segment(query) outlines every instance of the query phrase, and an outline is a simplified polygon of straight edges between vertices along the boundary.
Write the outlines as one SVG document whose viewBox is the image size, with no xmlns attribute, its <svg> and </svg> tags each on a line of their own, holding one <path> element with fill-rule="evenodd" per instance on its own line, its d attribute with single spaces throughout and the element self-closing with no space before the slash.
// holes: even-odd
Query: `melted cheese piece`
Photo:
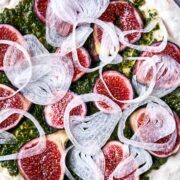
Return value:
<svg viewBox="0 0 180 180">
<path fill-rule="evenodd" d="M 173 1 L 175 0 L 146 0 L 146 1 L 145 5 L 140 8 L 147 13 L 149 9 L 150 10 L 153 10 L 151 9 L 157 10 L 158 14 L 159 17 L 162 18 L 162 19 L 165 24 L 169 34 L 169 40 L 179 45 L 180 47 L 180 7 Z M 158 35 L 156 34 L 158 38 L 156 39 L 160 40 L 161 35 L 160 34 Z"/>
<path fill-rule="evenodd" d="M 2 168 L 0 165 L 0 180 L 25 180 L 21 175 L 15 176 L 11 176 L 6 168 Z"/>
<path fill-rule="evenodd" d="M 169 157 L 167 162 L 165 163 L 167 164 L 162 165 L 159 170 L 154 170 L 149 174 L 150 180 L 157 180 L 158 177 L 158 180 L 180 180 L 180 150 L 175 156 Z"/>
<path fill-rule="evenodd" d="M 0 13 L 2 13 L 3 12 L 5 8 L 12 9 L 16 7 L 19 3 L 21 0 L 0 0 Z"/>
</svg>

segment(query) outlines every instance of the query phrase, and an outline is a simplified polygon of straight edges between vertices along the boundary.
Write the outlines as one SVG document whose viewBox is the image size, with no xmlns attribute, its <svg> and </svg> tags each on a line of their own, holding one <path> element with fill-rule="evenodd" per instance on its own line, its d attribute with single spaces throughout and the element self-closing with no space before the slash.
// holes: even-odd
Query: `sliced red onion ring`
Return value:
<svg viewBox="0 0 180 180">
<path fill-rule="evenodd" d="M 66 93 L 69 89 L 70 85 L 72 81 L 74 71 L 72 61 L 67 57 L 62 57 L 57 54 L 50 54 L 34 36 L 27 36 L 24 38 L 28 40 L 26 45 L 32 55 L 36 55 L 30 58 L 31 65 L 28 60 L 24 59 L 17 61 L 18 57 L 22 57 L 22 53 L 18 49 L 11 47 L 8 50 L 6 54 L 4 63 L 6 68 L 6 74 L 8 78 L 14 86 L 20 89 L 24 96 L 32 102 L 36 104 L 45 105 L 56 103 L 58 101 L 63 98 Z M 30 80 L 29 78 L 29 74 L 32 73 Z"/>
<path fill-rule="evenodd" d="M 174 116 L 171 114 L 163 107 L 155 103 L 151 102 L 147 104 L 147 105 L 145 113 L 145 118 L 147 122 L 133 135 L 138 137 L 144 142 L 155 142 L 173 133 L 176 128 L 176 124 L 174 120 Z M 147 134 L 151 134 L 148 138 L 147 140 Z"/>
<path fill-rule="evenodd" d="M 137 103 L 141 102 L 147 98 L 152 92 L 154 88 L 156 81 L 156 76 L 157 72 L 156 67 L 155 65 L 157 60 L 156 61 L 156 56 L 153 56 L 152 59 L 148 57 L 145 57 L 144 64 L 144 65 L 139 68 L 137 73 L 142 74 L 146 77 L 149 69 L 152 69 L 154 73 L 153 72 L 153 76 L 148 87 L 144 86 L 145 87 L 141 86 L 139 89 L 140 92 L 138 93 L 140 96 L 132 100 L 120 100 L 114 97 L 107 85 L 103 78 L 102 73 L 102 69 L 99 70 L 100 78 L 105 87 L 112 99 L 118 102 L 131 104 L 133 103 Z M 134 75 L 132 79 L 132 82 L 135 87 L 139 86 L 136 83 L 136 75 Z"/>
<path fill-rule="evenodd" d="M 45 132 L 44 131 L 37 120 L 29 113 L 23 110 L 18 109 L 8 108 L 9 109 L 5 109 L 0 112 L 0 122 L 2 122 L 8 118 L 10 116 L 14 114 L 19 114 L 26 117 L 33 122 L 37 129 L 39 133 L 39 142 L 33 147 L 24 151 L 21 153 L 16 153 L 8 155 L 0 156 L 0 161 L 13 160 L 20 159 L 33 156 L 37 154 L 38 154 L 42 153 L 46 146 L 45 136 Z"/>
<path fill-rule="evenodd" d="M 122 145 L 123 151 L 123 156 L 122 161 L 118 164 L 114 170 L 110 175 L 108 179 L 108 180 L 112 180 L 115 178 L 119 179 L 123 179 L 123 178 L 133 174 L 134 177 L 138 177 L 139 176 L 145 172 L 151 167 L 152 163 L 152 158 L 148 152 L 142 149 L 137 148 L 132 146 L 129 146 L 125 144 Z"/>
<path fill-rule="evenodd" d="M 77 36 L 76 37 L 76 42 L 75 47 L 78 48 L 82 47 L 89 36 L 92 33 L 93 29 L 86 24 L 84 25 L 82 25 L 75 30 Z M 74 49 L 72 47 L 73 43 L 73 33 L 71 33 L 63 42 L 61 45 L 61 55 L 63 56 L 69 53 Z"/>
<path fill-rule="evenodd" d="M 85 1 L 72 1 L 74 2 L 68 1 L 63 1 L 60 3 L 55 1 L 51 1 L 48 5 L 47 15 L 46 38 L 48 42 L 52 45 L 56 47 L 61 47 L 61 52 L 63 56 L 68 53 L 72 51 L 73 55 L 73 59 L 78 68 L 82 71 L 87 72 L 91 72 L 95 71 L 111 62 L 118 55 L 119 45 L 118 38 L 115 31 L 114 25 L 111 24 L 111 28 L 109 24 L 97 19 L 105 10 L 109 4 L 108 0 L 89 1 L 83 2 Z M 104 60 L 104 61 L 108 59 L 108 61 L 100 66 L 95 68 L 90 69 L 88 68 L 84 68 L 80 63 L 77 54 L 77 48 L 82 46 L 85 42 L 90 34 L 91 34 L 92 30 L 87 23 L 93 23 L 97 24 L 101 27 L 108 32 L 108 34 L 111 38 L 111 45 L 108 50 L 112 53 L 110 57 L 106 52 L 106 58 L 102 50 L 99 57 Z M 73 32 L 66 37 L 60 36 L 59 31 L 59 27 L 57 30 L 58 21 L 64 21 L 73 25 Z M 110 44 L 110 43 L 103 43 L 104 47 L 107 47 L 107 44 Z M 77 28 L 75 27 L 80 26 Z"/>
<path fill-rule="evenodd" d="M 156 82 L 156 83 L 152 92 L 152 94 L 153 96 L 162 97 L 170 93 L 177 88 L 180 84 L 180 64 L 169 56 L 156 56 L 157 57 L 157 61 L 155 64 L 157 69 Z M 139 82 L 138 80 L 141 80 L 138 78 L 143 78 L 147 76 L 144 76 L 144 71 L 139 71 L 139 74 L 136 75 L 137 78 L 133 81 L 133 84 L 137 92 L 139 95 L 142 88 L 146 88 L 150 85 L 145 85 Z M 142 65 L 145 66 L 144 61 L 142 61 Z M 143 60 L 145 59 L 138 58 L 138 60 Z M 154 61 L 153 58 L 152 61 Z"/>
<path fill-rule="evenodd" d="M 73 65 L 71 61 L 68 57 L 61 57 L 56 54 L 45 54 L 47 55 L 43 55 L 37 56 L 32 58 L 33 70 L 33 74 L 31 79 L 27 86 L 22 90 L 23 95 L 28 99 L 34 103 L 37 104 L 44 105 L 53 104 L 57 102 L 61 99 L 62 99 L 69 89 L 70 86 L 72 81 L 74 69 L 73 71 Z M 20 78 L 25 76 L 26 72 L 30 70 L 29 69 L 28 67 L 27 70 L 26 70 L 19 75 L 20 79 L 19 84 L 23 83 L 24 78 L 22 79 Z M 17 81 L 17 76 L 16 78 L 16 83 Z"/>
<path fill-rule="evenodd" d="M 71 52 L 72 40 L 72 33 L 66 34 L 65 36 L 60 33 L 59 30 L 60 25 L 59 24 L 63 22 L 62 18 L 57 17 L 52 6 L 53 6 L 54 1 L 50 1 L 48 5 L 47 13 L 46 18 L 47 16 L 46 23 L 46 39 L 48 43 L 55 47 L 60 47 L 62 52 L 64 56 L 65 55 L 70 52 Z M 92 30 L 89 25 L 85 23 L 85 24 L 80 26 L 76 29 L 77 33 L 76 47 L 78 48 L 82 46 L 90 34 L 91 34 Z M 73 19 L 72 15 L 71 18 L 72 19 Z M 67 11 L 67 12 L 71 13 L 68 11 Z M 62 3 L 64 2 L 63 0 Z M 68 2 L 69 4 L 69 1 Z"/>
<path fill-rule="evenodd" d="M 15 144 L 16 142 L 16 138 L 13 134 L 6 131 L 1 131 L 0 129 L 0 144 Z"/>
<path fill-rule="evenodd" d="M 24 38 L 26 42 L 27 47 L 25 48 L 27 48 L 29 52 L 32 57 L 35 56 L 43 54 L 49 54 L 48 50 L 44 47 L 42 43 L 40 43 L 40 42 L 37 38 L 36 36 L 32 35 L 25 35 Z"/>
<path fill-rule="evenodd" d="M 70 169 L 82 179 L 85 180 L 95 180 L 104 179 L 104 171 L 100 168 L 103 166 L 105 166 L 105 161 L 104 156 L 102 152 L 100 152 L 92 157 L 92 156 L 84 154 L 74 147 L 71 151 L 69 158 L 69 165 Z"/>
<path fill-rule="evenodd" d="M 139 168 L 137 169 L 135 173 L 137 173 L 138 177 L 139 176 L 144 173 L 151 168 L 151 167 L 153 163 L 151 155 L 146 151 L 142 149 L 136 148 L 132 146 L 130 146 L 130 150 L 132 155 L 133 153 L 135 157 L 135 161 Z"/>
<path fill-rule="evenodd" d="M 121 116 L 121 110 L 119 106 L 107 97 L 102 95 L 91 93 L 89 94 L 85 94 L 77 97 L 72 100 L 67 106 L 64 115 L 64 126 L 67 134 L 74 146 L 82 152 L 86 154 L 88 154 L 92 155 L 97 153 L 110 137 Z M 90 116 L 88 116 L 83 119 L 82 117 L 76 116 L 71 116 L 70 118 L 70 113 L 72 109 L 78 106 L 82 103 L 82 101 L 86 102 L 95 101 L 105 102 L 111 109 L 111 114 L 109 114 L 102 112 L 98 112 Z"/>
<path fill-rule="evenodd" d="M 62 158 L 62 162 L 65 162 L 64 164 L 65 168 L 64 167 L 65 171 L 65 175 L 67 176 L 69 180 L 75 180 L 73 176 L 67 167 L 66 163 L 66 159 L 67 156 L 69 152 L 74 146 L 72 144 L 71 146 L 67 148 L 63 154 Z"/>
<path fill-rule="evenodd" d="M 112 23 L 107 23 L 102 21 L 98 19 L 86 18 L 82 19 L 80 19 L 78 23 L 73 26 L 73 45 L 72 50 L 73 60 L 74 62 L 80 70 L 85 72 L 88 73 L 93 72 L 105 66 L 110 63 L 112 63 L 114 59 L 119 59 L 120 55 L 118 55 L 119 47 L 118 37 L 117 37 L 114 26 Z M 79 61 L 77 53 L 76 40 L 76 27 L 78 24 L 79 23 L 84 23 L 82 22 L 90 23 L 94 23 L 100 26 L 104 30 L 103 35 L 102 43 L 101 44 L 100 59 L 102 62 L 98 67 L 92 68 L 86 68 L 81 65 Z"/>
<path fill-rule="evenodd" d="M 72 0 L 66 1 L 67 0 L 58 1 L 60 0 L 56 0 L 52 1 L 52 7 L 54 12 L 58 17 L 64 21 L 69 23 L 72 24 L 76 23 L 80 18 L 85 18 L 87 17 L 96 19 L 100 17 L 104 11 L 105 11 L 109 4 L 109 0 L 85 0 L 87 1 L 81 0 Z"/>
<path fill-rule="evenodd" d="M 156 97 L 150 96 L 149 98 L 142 102 L 129 106 L 129 108 L 123 112 L 123 115 L 120 121 L 118 129 L 118 136 L 120 140 L 120 141 L 133 146 L 145 149 L 151 151 L 165 151 L 174 146 L 177 137 L 176 128 L 174 129 L 174 133 L 171 133 L 174 126 L 175 120 L 173 122 L 173 118 L 170 116 L 173 116 L 173 114 L 171 110 L 167 104 L 163 101 Z M 126 122 L 128 118 L 132 113 L 134 111 L 139 107 L 152 102 L 153 102 L 165 109 L 166 109 L 168 115 L 169 112 L 169 116 L 167 117 L 169 120 L 169 124 L 173 123 L 172 124 L 172 126 L 166 133 L 166 129 L 163 129 L 164 132 L 162 133 L 167 134 L 171 134 L 171 135 L 171 137 L 168 142 L 162 143 L 162 144 L 153 142 L 149 142 L 148 140 L 145 142 L 140 142 L 138 135 L 136 137 L 136 133 L 132 138 L 133 139 L 127 139 L 124 135 L 124 130 Z M 157 136 L 159 136 L 159 134 L 161 138 L 161 132 L 158 132 L 158 128 L 156 128 L 157 132 L 153 132 L 154 134 L 157 133 Z M 151 135 L 152 135 L 152 131 L 149 135 L 149 139 Z M 154 126 L 156 126 L 156 122 L 154 122 Z M 141 130 L 143 130 L 144 125 L 142 128 L 143 129 L 139 128 Z M 158 139 L 160 139 L 157 137 L 155 138 Z M 147 129 L 146 125 L 145 128 Z M 153 115 L 155 115 L 154 112 Z M 159 118 L 156 119 L 159 120 Z M 159 113 L 161 113 L 160 111 Z"/>
<path fill-rule="evenodd" d="M 118 34 L 120 43 L 121 43 L 125 46 L 141 51 L 158 52 L 160 52 L 165 49 L 166 45 L 167 45 L 168 35 L 166 28 L 164 24 L 161 19 L 157 19 L 157 20 L 152 21 L 146 28 L 141 30 L 137 30 L 123 31 L 123 32 L 118 28 L 116 28 L 117 34 Z M 160 25 L 160 29 L 162 32 L 163 36 L 163 40 L 160 45 L 155 47 L 151 46 L 137 45 L 129 43 L 126 37 L 125 36 L 129 35 L 127 34 L 138 33 L 146 33 L 151 31 L 155 28 L 158 23 Z"/>
<path fill-rule="evenodd" d="M 22 54 L 23 52 L 23 54 L 26 59 L 27 63 L 29 66 L 29 71 L 26 75 L 26 81 L 23 85 L 19 87 L 19 89 L 12 94 L 8 96 L 4 97 L 0 97 L 0 100 L 4 100 L 12 97 L 22 90 L 28 83 L 30 81 L 32 74 L 32 69 L 31 58 L 29 54 L 25 48 L 19 44 L 15 42 L 7 40 L 0 40 L 0 44 L 5 44 L 10 46 L 6 52 L 3 62 L 4 66 L 4 71 L 9 79 L 8 72 L 10 72 L 14 70 L 14 62 L 11 62 L 9 58 L 8 57 L 9 49 L 13 48 L 12 47 L 16 49 L 17 50 L 19 50 Z M 17 60 L 16 58 L 16 60 L 15 63 Z M 12 53 L 11 55 L 13 55 Z"/>
</svg>

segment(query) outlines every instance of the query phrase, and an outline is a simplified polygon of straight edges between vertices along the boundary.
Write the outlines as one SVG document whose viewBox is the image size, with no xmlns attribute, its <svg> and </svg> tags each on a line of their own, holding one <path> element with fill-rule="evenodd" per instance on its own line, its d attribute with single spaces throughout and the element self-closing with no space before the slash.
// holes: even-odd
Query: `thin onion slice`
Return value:
<svg viewBox="0 0 180 180">
<path fill-rule="evenodd" d="M 69 33 L 64 36 L 59 33 L 59 24 L 63 22 L 63 20 L 56 15 L 54 9 L 53 10 L 53 5 L 54 1 L 50 1 L 48 5 L 47 13 L 46 18 L 47 16 L 46 23 L 46 39 L 48 43 L 55 47 L 59 47 L 61 48 L 61 52 L 63 52 L 63 56 L 72 51 L 71 47 L 72 45 L 72 33 Z M 80 26 L 76 29 L 77 33 L 77 37 L 76 46 L 77 48 L 82 46 L 90 34 L 91 34 L 92 30 L 88 24 L 84 23 L 84 24 Z M 73 18 L 72 16 L 71 19 Z"/>
<path fill-rule="evenodd" d="M 157 69 L 156 82 L 153 90 L 152 93 L 153 96 L 162 97 L 170 93 L 177 88 L 180 84 L 180 64 L 169 56 L 156 56 L 157 58 L 155 65 Z M 133 81 L 133 84 L 135 88 L 137 93 L 140 94 L 141 89 L 149 86 L 148 83 L 146 85 L 140 82 L 141 78 L 147 77 L 149 76 L 144 76 L 144 71 L 142 70 L 137 75 L 135 74 L 137 78 Z M 143 60 L 141 64 L 144 66 L 144 57 L 140 58 L 137 59 L 139 60 Z M 152 60 L 153 62 L 153 59 Z"/>
<path fill-rule="evenodd" d="M 40 42 L 37 38 L 36 36 L 29 34 L 30 35 L 25 35 L 24 38 L 26 43 L 25 45 L 28 50 L 28 51 L 32 57 L 43 54 L 49 54 L 48 50 L 44 47 L 42 43 L 40 43 Z"/>
<path fill-rule="evenodd" d="M 19 114 L 26 117 L 33 122 L 37 129 L 39 133 L 39 140 L 37 144 L 37 145 L 20 153 L 16 153 L 8 155 L 0 156 L 0 161 L 13 160 L 20 159 L 33 156 L 39 154 L 43 152 L 46 146 L 45 133 L 44 131 L 37 120 L 29 113 L 23 110 L 11 108 L 7 108 L 9 109 L 5 109 L 0 112 L 0 121 L 2 122 L 8 118 L 10 116 L 14 114 Z"/>
<path fill-rule="evenodd" d="M 138 130 L 134 135 L 133 137 L 134 139 L 136 135 L 138 137 L 145 142 L 155 142 L 173 133 L 176 128 L 176 124 L 174 118 L 174 116 L 165 108 L 155 103 L 151 102 L 147 104 L 145 114 L 145 121 L 148 121 L 140 128 Z M 147 140 L 147 134 L 151 134 L 148 138 Z"/>
<path fill-rule="evenodd" d="M 57 54 L 50 54 L 34 36 L 28 36 L 24 38 L 28 40 L 26 46 L 31 54 L 36 56 L 32 56 L 30 60 L 31 64 L 29 66 L 29 61 L 27 61 L 27 58 L 17 61 L 18 57 L 22 57 L 22 53 L 14 47 L 10 47 L 7 52 L 5 58 L 5 66 L 8 71 L 5 71 L 8 78 L 14 86 L 20 89 L 24 96 L 32 102 L 36 104 L 45 105 L 56 103 L 58 101 L 63 98 L 66 93 L 69 89 L 70 85 L 72 81 L 74 71 L 72 61 L 67 57 L 62 57 Z M 29 74 L 32 73 L 30 80 L 29 78 Z"/>
<path fill-rule="evenodd" d="M 133 173 L 135 177 L 136 176 L 139 176 L 148 170 L 152 165 L 152 158 L 148 152 L 142 149 L 139 149 L 132 146 L 129 146 L 130 150 L 128 154 L 118 165 L 115 169 L 111 174 L 109 178 L 109 180 L 113 180 L 113 178 L 117 178 L 118 179 L 126 177 Z M 122 146 L 126 146 L 128 145 L 124 145 Z"/>
<path fill-rule="evenodd" d="M 61 99 L 62 99 L 69 89 L 73 76 L 73 66 L 71 60 L 66 57 L 60 57 L 59 55 L 55 54 L 46 54 L 48 55 L 43 55 L 37 56 L 32 58 L 33 70 L 33 74 L 31 80 L 28 84 L 22 91 L 23 95 L 28 99 L 34 103 L 37 104 L 44 105 L 53 104 L 57 102 Z M 29 69 L 25 70 L 19 77 L 23 77 Z M 19 82 L 22 83 L 22 81 Z"/>
<path fill-rule="evenodd" d="M 105 162 L 103 153 L 101 151 L 97 154 L 93 156 L 88 155 L 81 152 L 77 149 L 75 147 L 73 148 L 72 149 L 69 158 L 69 165 L 70 169 L 82 179 L 85 180 L 90 180 L 94 179 L 95 180 L 104 179 L 104 171 L 100 168 L 103 166 L 105 166 Z"/>
<path fill-rule="evenodd" d="M 79 24 L 74 25 L 73 30 L 73 48 L 72 46 L 73 52 L 72 50 L 73 60 L 74 62 L 80 70 L 85 72 L 88 73 L 96 71 L 110 63 L 112 63 L 114 59 L 121 59 L 118 62 L 120 62 L 122 61 L 122 57 L 120 58 L 120 55 L 118 55 L 119 47 L 118 37 L 117 37 L 114 26 L 112 23 L 107 23 L 102 21 L 98 19 L 86 18 L 87 19 L 83 19 L 78 23 L 85 23 L 83 22 L 93 23 L 99 25 L 103 30 L 103 37 L 101 47 L 100 56 L 100 60 L 102 61 L 98 67 L 92 68 L 86 68 L 81 65 L 78 58 L 76 44 L 76 26 Z M 104 53 L 105 52 L 107 53 Z"/>
<path fill-rule="evenodd" d="M 53 11 L 58 17 L 58 18 L 63 20 L 64 21 L 74 25 L 74 23 L 78 22 L 80 18 L 91 18 L 95 19 L 99 18 L 109 5 L 109 0 L 85 0 L 87 1 L 81 0 L 72 0 L 66 1 L 67 0 L 58 1 L 60 0 L 55 0 L 51 2 L 53 10 Z"/>
<path fill-rule="evenodd" d="M 12 94 L 8 96 L 4 97 L 0 97 L 0 100 L 4 100 L 12 97 L 22 90 L 29 82 L 31 78 L 32 74 L 32 69 L 31 58 L 29 54 L 25 48 L 19 44 L 15 42 L 7 40 L 0 40 L 0 44 L 10 45 L 8 46 L 10 46 L 6 52 L 3 62 L 4 66 L 4 71 L 9 79 L 8 73 L 12 71 L 14 71 L 14 62 L 11 62 L 8 56 L 9 52 L 9 49 L 15 49 L 19 51 L 23 54 L 26 59 L 27 63 L 29 66 L 29 71 L 26 75 L 26 82 L 22 85 L 19 87 L 19 89 Z M 12 84 L 14 85 L 13 82 Z M 17 62 L 17 59 L 16 60 Z M 11 82 L 11 79 L 10 80 Z"/>
<path fill-rule="evenodd" d="M 123 31 L 123 32 L 118 28 L 116 28 L 116 31 L 119 37 L 119 41 L 125 46 L 141 51 L 156 52 L 160 52 L 165 49 L 166 45 L 167 45 L 168 35 L 166 28 L 162 20 L 161 19 L 157 19 L 157 20 L 152 21 L 146 28 L 141 30 L 137 30 Z M 137 45 L 132 44 L 128 42 L 126 37 L 125 36 L 129 35 L 127 34 L 138 33 L 147 33 L 153 30 L 157 25 L 158 24 L 160 25 L 160 29 L 162 32 L 163 36 L 163 40 L 160 45 L 155 47 L 151 46 Z"/>
<path fill-rule="evenodd" d="M 177 134 L 175 126 L 175 120 L 172 118 L 174 117 L 172 112 L 168 105 L 163 101 L 156 97 L 150 96 L 149 98 L 142 102 L 129 106 L 129 108 L 123 112 L 123 115 L 120 121 L 118 129 L 118 136 L 120 140 L 120 141 L 133 146 L 145 149 L 151 151 L 165 151 L 170 148 L 172 148 L 175 144 L 177 136 Z M 163 133 L 167 135 L 169 131 L 169 134 L 171 134 L 171 138 L 168 141 L 168 142 L 163 143 L 151 142 L 147 140 L 146 142 L 140 142 L 139 135 L 140 134 L 136 134 L 131 138 L 133 139 L 127 139 L 124 135 L 124 130 L 126 122 L 128 118 L 131 114 L 134 111 L 139 107 L 153 102 L 160 106 L 165 110 L 166 109 L 168 115 L 167 119 L 168 118 L 170 125 L 172 122 L 172 127 L 166 131 L 166 128 L 163 128 Z M 160 136 L 159 138 L 157 137 L 155 138 L 159 139 L 161 136 L 162 133 L 160 131 L 158 134 L 158 127 L 159 127 L 155 120 L 154 121 L 154 126 L 158 126 L 154 129 L 156 129 L 157 136 Z M 163 120 L 159 118 L 164 115 L 160 113 L 162 112 L 157 113 L 157 114 L 153 112 L 151 112 L 157 119 L 158 120 Z M 146 126 L 142 126 L 143 127 L 138 130 L 146 131 L 148 129 Z M 173 133 L 170 133 L 174 130 L 172 129 L 175 128 Z M 146 123 L 147 125 L 149 121 L 146 121 Z M 157 115 L 158 115 L 161 114 L 161 116 L 156 116 Z M 152 133 L 152 132 L 148 135 L 150 136 Z M 160 126 L 163 121 L 161 121 Z"/>
<path fill-rule="evenodd" d="M 143 72 L 143 75 L 146 77 L 149 69 L 152 69 L 153 73 L 153 76 L 150 82 L 150 84 L 147 88 L 146 86 L 139 88 L 139 94 L 140 96 L 134 99 L 130 100 L 120 100 L 114 97 L 114 96 L 111 92 L 103 78 L 102 71 L 102 69 L 99 70 L 100 78 L 108 93 L 111 97 L 111 98 L 117 102 L 125 103 L 130 104 L 138 103 L 141 102 L 147 98 L 153 91 L 156 81 L 156 76 L 157 72 L 155 64 L 157 60 L 155 55 L 152 59 L 148 57 L 144 58 L 146 59 L 144 65 L 139 68 L 138 71 L 139 74 Z M 136 84 L 136 75 L 134 75 L 132 79 L 132 82 L 135 87 L 139 84 Z"/>
<path fill-rule="evenodd" d="M 99 150 L 106 142 L 110 137 L 122 114 L 120 107 L 115 103 L 107 97 L 102 95 L 92 93 L 79 96 L 73 99 L 67 106 L 64 115 L 64 125 L 66 132 L 74 146 L 82 152 L 86 154 L 95 154 L 100 151 Z M 82 117 L 76 116 L 70 116 L 70 113 L 72 109 L 78 106 L 82 103 L 82 101 L 86 102 L 95 101 L 105 102 L 111 109 L 111 115 L 110 113 L 98 112 L 90 116 L 88 116 L 83 119 Z"/>
<path fill-rule="evenodd" d="M 131 155 L 132 154 L 136 155 L 135 156 L 135 160 L 138 165 L 139 168 L 136 171 L 137 175 L 139 176 L 146 172 L 146 171 L 150 169 L 153 163 L 151 155 L 146 151 L 143 149 L 136 148 L 132 146 L 130 146 Z"/>
</svg>

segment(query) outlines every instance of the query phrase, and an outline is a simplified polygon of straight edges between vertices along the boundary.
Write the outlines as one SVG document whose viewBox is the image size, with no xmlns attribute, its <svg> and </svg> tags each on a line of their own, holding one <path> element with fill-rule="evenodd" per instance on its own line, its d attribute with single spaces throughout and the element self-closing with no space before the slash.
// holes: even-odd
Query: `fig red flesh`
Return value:
<svg viewBox="0 0 180 180">
<path fill-rule="evenodd" d="M 64 175 L 64 166 L 63 157 L 64 149 L 64 145 L 67 140 L 67 136 L 66 136 L 64 131 L 59 131 L 59 132 L 47 136 L 46 141 L 46 147 L 44 151 L 40 154 L 25 158 L 21 159 L 18 159 L 18 166 L 22 175 L 28 180 L 46 179 L 61 180 L 63 179 Z M 33 147 L 38 143 L 38 139 L 34 139 L 26 144 L 21 148 L 19 153 L 23 152 L 24 150 L 29 149 Z"/>
<path fill-rule="evenodd" d="M 115 1 L 111 2 L 106 10 L 102 15 L 100 18 L 102 20 L 106 22 L 111 22 L 115 24 L 117 26 L 123 31 L 134 30 L 138 30 L 143 28 L 143 23 L 139 13 L 136 9 L 131 3 L 124 1 L 118 0 L 120 1 Z M 95 42 L 97 52 L 99 52 L 100 43 L 102 38 L 102 31 L 100 27 L 96 25 L 94 27 L 94 34 L 93 34 Z M 141 36 L 141 33 L 133 33 L 127 36 L 128 40 L 132 43 L 136 42 Z M 124 49 L 124 45 L 120 45 L 120 50 Z"/>
<path fill-rule="evenodd" d="M 89 68 L 91 63 L 91 59 L 87 51 L 83 48 L 78 48 L 77 51 L 78 56 L 80 64 L 84 67 L 87 68 Z M 73 82 L 74 82 L 81 78 L 81 77 L 86 73 L 82 71 L 73 63 L 74 65 L 74 71 Z M 69 53 L 68 56 L 68 57 L 72 59 L 73 62 L 72 54 L 73 53 Z M 56 49 L 58 50 L 55 52 L 60 53 L 60 49 Z"/>
<path fill-rule="evenodd" d="M 41 21 L 45 23 L 46 21 L 46 13 L 48 4 L 48 0 L 35 0 L 34 3 L 34 10 L 37 16 Z"/>
<path fill-rule="evenodd" d="M 123 148 L 123 144 L 117 141 L 109 141 L 111 142 L 107 143 L 103 149 L 103 153 L 105 157 L 105 180 L 108 180 L 108 178 L 112 173 L 121 161 L 128 157 L 128 152 Z M 137 180 L 138 178 L 139 177 L 135 176 L 135 173 L 133 173 L 123 178 L 118 179 L 116 178 L 112 178 L 115 180 Z"/>
<path fill-rule="evenodd" d="M 132 100 L 133 98 L 133 89 L 129 80 L 123 75 L 116 71 L 105 71 L 102 76 L 105 82 L 111 93 L 114 97 L 115 98 L 119 100 Z M 99 77 L 96 82 L 94 88 L 94 93 L 102 94 L 107 96 L 117 103 L 122 109 L 123 109 L 127 108 L 128 104 L 125 104 L 118 101 L 114 100 L 108 92 L 101 79 Z M 107 109 L 107 105 L 105 103 L 97 102 L 96 103 L 97 107 L 101 110 L 105 110 Z"/>
<path fill-rule="evenodd" d="M 0 101 L 0 110 L 6 109 L 9 108 L 14 108 L 21 109 L 26 111 L 28 110 L 31 103 L 20 94 L 18 92 L 16 95 L 10 98 L 5 99 Z M 12 115 L 4 121 L 0 123 L 0 129 L 2 130 L 6 130 L 10 129 L 14 127 L 18 124 L 22 117 L 22 116 L 15 114 Z M 0 97 L 6 97 L 14 93 L 15 91 L 9 87 L 5 85 L 0 84 Z"/>
<path fill-rule="evenodd" d="M 24 42 L 24 38 L 23 37 L 18 30 L 13 27 L 13 26 L 6 24 L 0 24 L 0 40 L 8 40 L 16 42 L 20 44 L 22 44 Z M 0 70 L 3 70 L 3 60 L 6 52 L 9 46 L 9 45 L 4 44 L 0 44 Z"/>
<path fill-rule="evenodd" d="M 150 153 L 155 156 L 158 157 L 162 157 L 160 158 L 167 157 L 168 157 L 176 153 L 180 147 L 180 121 L 178 116 L 174 113 L 174 117 L 176 121 L 177 133 L 177 138 L 176 143 L 173 149 L 168 150 L 170 151 L 164 152 L 159 151 L 153 152 L 151 151 Z M 130 120 L 131 127 L 134 132 L 136 132 L 138 128 L 142 126 L 144 121 L 145 112 L 145 108 L 140 108 L 131 115 Z M 163 143 L 168 142 L 169 138 L 170 140 L 171 135 L 171 134 L 157 141 L 157 143 Z"/>
<path fill-rule="evenodd" d="M 64 116 L 65 108 L 66 108 L 68 103 L 76 96 L 73 92 L 68 92 L 60 101 L 52 105 L 49 105 L 45 106 L 44 112 L 45 114 L 45 118 L 48 124 L 53 127 L 56 128 L 60 129 L 64 128 Z M 82 105 L 75 108 L 71 111 L 71 115 L 79 115 L 83 117 L 85 116 L 86 112 L 86 107 L 84 103 L 82 101 Z"/>
</svg>

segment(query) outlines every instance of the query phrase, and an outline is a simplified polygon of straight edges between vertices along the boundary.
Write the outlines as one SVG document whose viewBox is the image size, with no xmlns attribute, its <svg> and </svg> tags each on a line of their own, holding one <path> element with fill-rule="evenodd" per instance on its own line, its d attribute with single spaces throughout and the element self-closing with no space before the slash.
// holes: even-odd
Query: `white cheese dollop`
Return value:
<svg viewBox="0 0 180 180">
<path fill-rule="evenodd" d="M 141 7 L 142 10 L 146 12 L 148 12 L 148 10 L 152 10 L 153 9 L 157 10 L 158 14 L 159 17 L 162 18 L 162 19 L 165 24 L 168 31 L 169 36 L 169 40 L 179 45 L 180 47 L 180 7 L 176 4 L 174 0 L 146 0 L 146 1 L 145 5 Z"/>
<path fill-rule="evenodd" d="M 5 8 L 12 9 L 16 7 L 19 3 L 21 0 L 0 0 L 0 13 L 2 13 L 3 12 Z"/>
<path fill-rule="evenodd" d="M 25 180 L 21 175 L 15 176 L 11 176 L 6 168 L 2 168 L 0 165 L 0 180 Z"/>
<path fill-rule="evenodd" d="M 161 180 L 180 180 L 180 150 L 175 156 L 169 157 L 167 162 L 163 165 L 161 166 L 159 170 L 153 170 L 149 175 L 150 180 L 158 180 L 156 179 Z"/>
</svg>

